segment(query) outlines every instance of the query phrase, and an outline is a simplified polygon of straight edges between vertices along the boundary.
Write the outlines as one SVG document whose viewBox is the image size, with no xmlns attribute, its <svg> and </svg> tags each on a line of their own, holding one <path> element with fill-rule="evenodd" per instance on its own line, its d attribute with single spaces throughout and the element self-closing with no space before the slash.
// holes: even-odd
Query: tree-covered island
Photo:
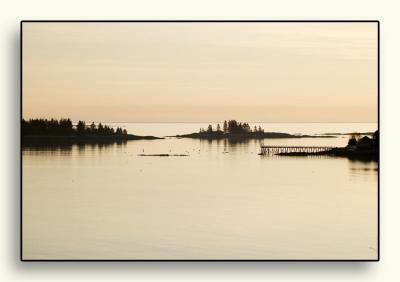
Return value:
<svg viewBox="0 0 400 282">
<path fill-rule="evenodd" d="M 335 136 L 325 135 L 296 135 L 287 133 L 277 132 L 266 132 L 261 126 L 257 126 L 251 127 L 248 123 L 244 122 L 239 122 L 235 120 L 225 120 L 221 128 L 219 123 L 214 129 L 210 123 L 206 129 L 200 128 L 199 132 L 187 134 L 173 136 L 171 137 L 184 138 L 211 139 L 253 139 L 276 138 L 314 138 L 318 137 L 323 138 L 335 138 Z"/>
<path fill-rule="evenodd" d="M 88 125 L 84 121 L 80 121 L 76 124 L 73 124 L 69 118 L 62 118 L 59 120 L 51 118 L 53 119 L 32 119 L 26 120 L 22 119 L 21 124 L 21 130 L 22 144 L 41 143 L 53 143 L 76 142 L 85 143 L 122 141 L 148 139 L 163 139 L 152 136 L 141 136 L 130 134 L 125 129 L 118 127 L 115 129 L 107 125 L 103 125 L 102 123 L 95 124 L 94 122 Z"/>
</svg>

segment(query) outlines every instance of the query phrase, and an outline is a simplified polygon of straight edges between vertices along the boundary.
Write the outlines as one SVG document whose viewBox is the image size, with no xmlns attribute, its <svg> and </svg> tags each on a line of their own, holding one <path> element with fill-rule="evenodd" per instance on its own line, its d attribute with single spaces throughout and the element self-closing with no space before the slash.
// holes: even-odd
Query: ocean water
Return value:
<svg viewBox="0 0 400 282">
<path fill-rule="evenodd" d="M 22 152 L 23 165 L 23 257 L 27 259 L 375 259 L 377 255 L 377 220 L 378 164 L 326 156 L 312 157 L 258 156 L 260 143 L 279 145 L 313 145 L 342 146 L 347 143 L 348 136 L 339 135 L 334 138 L 271 139 L 238 142 L 167 138 L 160 140 L 140 140 L 108 145 L 93 145 L 24 148 Z M 375 131 L 378 125 L 358 123 L 346 124 L 301 123 L 281 124 L 259 124 L 267 131 L 310 134 L 361 132 Z M 209 123 L 105 123 L 126 128 L 130 134 L 168 136 L 197 131 Z M 187 154 L 187 157 L 143 157 L 141 154 Z"/>
</svg>

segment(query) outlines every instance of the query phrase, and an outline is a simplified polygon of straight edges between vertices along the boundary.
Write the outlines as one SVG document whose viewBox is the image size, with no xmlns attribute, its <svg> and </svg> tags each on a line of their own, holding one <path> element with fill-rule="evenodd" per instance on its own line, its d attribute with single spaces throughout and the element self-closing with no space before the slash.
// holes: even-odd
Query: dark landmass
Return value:
<svg viewBox="0 0 400 282">
<path fill-rule="evenodd" d="M 325 135 L 295 135 L 287 133 L 275 132 L 259 132 L 237 133 L 225 133 L 222 131 L 215 131 L 211 132 L 204 132 L 185 134 L 181 135 L 169 136 L 167 137 L 186 138 L 209 139 L 209 140 L 224 139 L 260 139 L 269 138 L 273 139 L 286 138 L 336 138 L 335 136 Z"/>
<path fill-rule="evenodd" d="M 58 120 L 54 119 L 31 119 L 28 121 L 22 120 L 21 127 L 22 131 L 21 136 L 22 145 L 34 145 L 57 144 L 83 144 L 100 143 L 105 144 L 125 142 L 131 140 L 145 140 L 164 139 L 153 136 L 137 136 L 139 135 L 128 134 L 126 130 L 119 127 L 115 129 L 100 123 L 97 125 L 93 123 L 87 127 L 84 121 L 79 121 L 77 125 L 73 125 L 70 119 L 62 119 Z"/>
<path fill-rule="evenodd" d="M 157 156 L 162 157 L 177 156 L 190 156 L 186 154 L 140 154 L 137 156 Z"/>
<path fill-rule="evenodd" d="M 313 156 L 320 155 L 331 156 L 346 157 L 350 159 L 359 160 L 374 161 L 378 161 L 379 157 L 379 135 L 377 130 L 376 132 L 372 133 L 372 138 L 365 136 L 361 138 L 357 139 L 354 136 L 350 138 L 347 146 L 340 148 L 333 148 L 325 151 L 315 152 L 293 152 L 279 153 L 276 155 L 291 156 Z"/>
</svg>

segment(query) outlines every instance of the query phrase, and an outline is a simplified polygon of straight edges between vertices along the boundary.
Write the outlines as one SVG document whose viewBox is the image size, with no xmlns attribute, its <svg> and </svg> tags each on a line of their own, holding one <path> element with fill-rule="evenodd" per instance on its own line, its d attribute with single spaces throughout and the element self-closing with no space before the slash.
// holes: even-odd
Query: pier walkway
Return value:
<svg viewBox="0 0 400 282">
<path fill-rule="evenodd" d="M 322 146 L 281 146 L 265 145 L 261 145 L 261 150 L 260 155 L 266 155 L 284 153 L 315 153 L 325 151 L 336 148 L 338 147 Z"/>
</svg>

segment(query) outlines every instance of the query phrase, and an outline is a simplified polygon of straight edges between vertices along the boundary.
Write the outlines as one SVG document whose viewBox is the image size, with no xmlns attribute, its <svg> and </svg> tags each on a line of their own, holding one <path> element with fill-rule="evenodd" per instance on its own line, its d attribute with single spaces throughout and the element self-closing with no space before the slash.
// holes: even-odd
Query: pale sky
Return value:
<svg viewBox="0 0 400 282">
<path fill-rule="evenodd" d="M 23 118 L 52 118 L 69 117 L 75 120 L 119 122 L 201 122 L 234 119 L 250 122 L 377 122 L 377 23 L 23 23 Z"/>
</svg>

